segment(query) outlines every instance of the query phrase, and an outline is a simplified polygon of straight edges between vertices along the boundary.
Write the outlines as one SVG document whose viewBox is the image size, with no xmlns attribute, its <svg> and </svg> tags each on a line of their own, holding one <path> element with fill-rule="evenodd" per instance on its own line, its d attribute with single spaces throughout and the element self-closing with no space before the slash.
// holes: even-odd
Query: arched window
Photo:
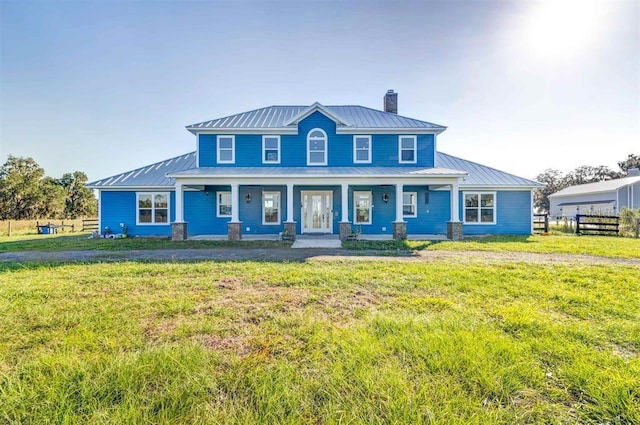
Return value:
<svg viewBox="0 0 640 425">
<path fill-rule="evenodd" d="M 328 140 L 325 131 L 319 128 L 316 128 L 309 131 L 307 138 L 307 165 L 327 165 L 327 148 Z"/>
</svg>

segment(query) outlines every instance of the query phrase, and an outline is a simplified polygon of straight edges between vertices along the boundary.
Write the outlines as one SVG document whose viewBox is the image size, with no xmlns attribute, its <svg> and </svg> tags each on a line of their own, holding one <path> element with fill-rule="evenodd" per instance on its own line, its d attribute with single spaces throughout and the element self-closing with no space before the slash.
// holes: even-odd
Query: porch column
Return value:
<svg viewBox="0 0 640 425">
<path fill-rule="evenodd" d="M 293 214 L 294 206 L 294 198 L 293 183 L 287 183 L 287 201 L 286 220 L 284 224 L 283 240 L 285 240 L 285 235 L 287 240 L 295 241 L 296 235 L 296 224 L 294 220 Z"/>
<path fill-rule="evenodd" d="M 451 199 L 450 205 L 451 209 L 450 216 L 450 220 L 447 224 L 447 238 L 451 240 L 463 240 L 463 224 L 459 218 L 459 183 L 455 183 L 451 184 L 451 189 L 450 193 Z"/>
<path fill-rule="evenodd" d="M 184 222 L 183 199 L 183 185 L 177 183 L 175 187 L 175 222 L 181 223 Z"/>
<path fill-rule="evenodd" d="M 450 207 L 451 205 L 450 222 L 459 222 L 459 183 L 455 183 L 451 185 L 451 200 Z"/>
<path fill-rule="evenodd" d="M 287 183 L 287 215 L 286 222 L 294 222 L 293 214 L 294 204 L 294 199 L 293 184 L 291 183 Z"/>
<path fill-rule="evenodd" d="M 237 184 L 231 184 L 231 193 L 232 209 L 231 222 L 239 222 L 239 185 Z"/>
<path fill-rule="evenodd" d="M 403 191 L 404 185 L 400 183 L 395 185 L 396 187 L 396 217 L 395 222 L 403 222 Z"/>
<path fill-rule="evenodd" d="M 180 183 L 176 183 L 175 190 L 175 219 L 171 226 L 171 239 L 175 241 L 183 240 L 187 240 L 187 224 L 184 220 L 183 193 L 183 185 Z"/>
<path fill-rule="evenodd" d="M 350 236 L 352 231 L 351 226 L 348 215 L 348 183 L 341 183 L 341 219 L 339 225 L 339 237 L 342 242 L 346 241 Z"/>
<path fill-rule="evenodd" d="M 232 209 L 231 220 L 227 223 L 228 229 L 228 239 L 234 241 L 238 241 L 242 239 L 242 224 L 239 220 L 239 184 L 235 183 L 231 185 L 231 199 Z"/>
<path fill-rule="evenodd" d="M 348 188 L 349 184 L 343 183 L 341 185 L 341 222 L 346 223 L 350 222 L 349 221 L 348 212 Z"/>
<path fill-rule="evenodd" d="M 404 186 L 402 183 L 398 183 L 395 185 L 396 189 L 396 218 L 393 224 L 393 238 L 396 240 L 403 240 L 407 238 L 407 224 L 403 218 L 403 194 Z"/>
</svg>

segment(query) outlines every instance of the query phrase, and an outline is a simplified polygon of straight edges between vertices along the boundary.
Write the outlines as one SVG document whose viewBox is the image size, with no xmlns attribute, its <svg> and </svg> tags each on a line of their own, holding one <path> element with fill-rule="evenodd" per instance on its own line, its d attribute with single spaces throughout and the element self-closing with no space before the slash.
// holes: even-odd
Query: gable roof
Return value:
<svg viewBox="0 0 640 425">
<path fill-rule="evenodd" d="M 436 168 L 394 167 L 347 167 L 332 170 L 337 167 L 315 168 L 310 171 L 281 167 L 270 167 L 258 168 L 261 174 L 267 173 L 272 174 L 277 172 L 291 174 L 307 172 L 332 174 L 345 173 L 362 176 L 368 173 L 389 174 L 405 173 L 409 175 L 423 175 L 428 176 L 460 174 L 468 173 L 460 187 L 480 186 L 503 187 L 541 187 L 540 183 L 520 177 L 479 164 L 446 154 L 437 152 Z M 196 168 L 196 152 L 191 152 L 180 156 L 95 181 L 87 184 L 89 188 L 97 189 L 171 187 L 175 185 L 175 178 L 166 176 L 176 174 L 191 175 L 199 173 L 222 173 L 233 174 L 258 172 L 251 167 L 212 167 L 204 169 Z"/>
<path fill-rule="evenodd" d="M 469 186 L 511 186 L 534 187 L 540 187 L 545 186 L 538 182 L 521 177 L 483 165 L 467 160 L 440 152 L 438 152 L 436 158 L 436 166 L 466 171 L 470 173 L 460 187 Z"/>
<path fill-rule="evenodd" d="M 344 120 L 340 118 L 333 112 L 329 110 L 318 102 L 316 102 L 309 107 L 290 120 L 285 122 L 284 125 L 287 126 L 297 125 L 301 121 L 315 112 L 318 111 L 331 119 L 339 125 L 349 126 L 349 124 Z"/>
<path fill-rule="evenodd" d="M 571 186 L 561 190 L 548 196 L 553 197 L 579 195 L 616 191 L 620 188 L 640 182 L 640 176 L 631 176 L 622 178 L 578 185 Z"/>
<path fill-rule="evenodd" d="M 355 105 L 324 106 L 316 102 L 310 106 L 271 106 L 186 126 L 189 131 L 221 129 L 235 130 L 240 129 L 290 129 L 307 116 L 316 111 L 320 111 L 336 122 L 339 128 L 368 129 L 393 129 L 397 128 L 410 129 L 421 129 L 443 131 L 447 128 L 440 125 L 395 114 Z"/>
</svg>

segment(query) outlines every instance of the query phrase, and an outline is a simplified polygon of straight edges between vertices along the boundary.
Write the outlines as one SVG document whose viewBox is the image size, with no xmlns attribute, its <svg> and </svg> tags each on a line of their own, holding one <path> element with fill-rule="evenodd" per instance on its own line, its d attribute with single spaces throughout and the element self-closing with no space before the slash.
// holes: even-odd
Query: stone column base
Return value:
<svg viewBox="0 0 640 425">
<path fill-rule="evenodd" d="M 175 222 L 171 224 L 171 226 L 172 231 L 171 238 L 173 241 L 182 241 L 187 239 L 187 223 L 185 222 Z"/>
<path fill-rule="evenodd" d="M 340 222 L 339 225 L 339 237 L 342 243 L 348 240 L 349 236 L 351 236 L 352 230 L 351 223 L 349 222 Z"/>
<path fill-rule="evenodd" d="M 295 241 L 296 237 L 296 223 L 294 222 L 286 222 L 284 223 L 284 227 L 283 240 L 286 236 L 287 240 Z"/>
<path fill-rule="evenodd" d="M 406 227 L 407 223 L 403 221 L 404 222 L 393 222 L 393 239 L 396 240 L 406 240 L 407 238 L 407 229 Z"/>
<path fill-rule="evenodd" d="M 463 240 L 463 223 L 461 222 L 447 222 L 447 238 L 451 240 L 456 241 Z"/>
<path fill-rule="evenodd" d="M 242 238 L 242 222 L 228 222 L 228 240 L 233 241 L 240 241 Z"/>
</svg>

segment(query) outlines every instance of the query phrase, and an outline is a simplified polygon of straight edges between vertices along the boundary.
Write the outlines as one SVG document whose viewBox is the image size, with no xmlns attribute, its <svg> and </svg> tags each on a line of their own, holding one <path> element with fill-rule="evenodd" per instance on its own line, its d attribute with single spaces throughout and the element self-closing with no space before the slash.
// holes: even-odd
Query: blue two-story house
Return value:
<svg viewBox="0 0 640 425">
<path fill-rule="evenodd" d="M 229 239 L 238 240 L 245 234 L 337 234 L 343 240 L 356 229 L 363 234 L 389 235 L 398 240 L 411 235 L 446 235 L 452 239 L 461 239 L 463 234 L 528 234 L 532 232 L 533 191 L 539 183 L 439 152 L 436 139 L 447 127 L 397 115 L 397 94 L 390 90 L 384 97 L 384 111 L 358 106 L 272 106 L 187 126 L 196 139 L 197 151 L 90 183 L 89 187 L 99 191 L 99 228 L 117 231 L 125 224 L 130 235 L 166 235 L 179 240 L 192 235 L 227 235 Z"/>
</svg>

